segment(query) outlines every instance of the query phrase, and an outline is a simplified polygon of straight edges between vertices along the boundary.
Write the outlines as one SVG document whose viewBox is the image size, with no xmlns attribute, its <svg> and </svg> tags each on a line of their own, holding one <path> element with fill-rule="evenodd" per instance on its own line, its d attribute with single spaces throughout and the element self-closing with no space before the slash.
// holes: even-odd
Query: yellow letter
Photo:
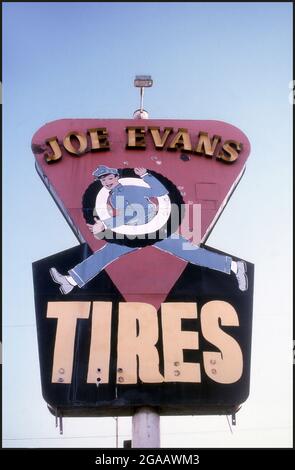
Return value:
<svg viewBox="0 0 295 470">
<path fill-rule="evenodd" d="M 108 139 L 108 133 L 106 128 L 94 128 L 92 129 L 88 129 L 88 132 L 90 136 L 91 140 L 91 151 L 98 151 L 109 150 L 110 148 L 109 142 Z"/>
<path fill-rule="evenodd" d="M 241 143 L 237 141 L 233 140 L 227 140 L 223 145 L 222 149 L 219 153 L 217 157 L 218 159 L 222 159 L 223 161 L 231 163 L 235 161 L 238 157 L 239 154 L 243 147 Z"/>
<path fill-rule="evenodd" d="M 162 303 L 162 310 L 163 343 L 164 361 L 164 368 L 165 372 L 164 376 L 165 382 L 201 382 L 200 371 L 200 365 L 196 363 L 189 363 L 183 362 L 183 349 L 190 349 L 197 350 L 199 347 L 198 332 L 192 331 L 181 331 L 181 320 L 185 318 L 197 319 L 197 307 L 195 303 Z"/>
<path fill-rule="evenodd" d="M 158 321 L 156 309 L 151 305 L 145 303 L 129 302 L 119 304 L 118 348 L 117 373 L 117 383 L 122 384 L 128 384 L 137 383 L 137 356 L 138 362 L 139 377 L 143 383 L 160 383 L 164 381 L 159 371 L 159 357 L 157 349 L 155 346 L 158 340 Z"/>
<path fill-rule="evenodd" d="M 46 140 L 46 143 L 49 144 L 53 152 L 51 155 L 47 153 L 45 153 L 45 158 L 48 164 L 49 163 L 54 162 L 62 158 L 62 154 L 58 141 L 57 137 L 53 137 Z"/>
<path fill-rule="evenodd" d="M 145 135 L 144 137 L 145 132 L 145 128 L 143 127 L 127 127 L 126 130 L 128 138 L 127 144 L 126 147 L 128 149 L 145 149 L 146 146 L 145 141 Z"/>
<path fill-rule="evenodd" d="M 84 153 L 87 147 L 87 139 L 85 135 L 79 132 L 74 131 L 70 131 L 64 138 L 64 141 L 63 141 L 65 149 L 70 153 L 76 155 L 80 155 Z M 76 149 L 73 145 L 71 140 L 73 137 L 78 140 L 79 144 L 79 148 Z"/>
<path fill-rule="evenodd" d="M 167 150 L 171 150 L 182 149 L 185 153 L 185 151 L 188 152 L 192 151 L 190 136 L 187 129 L 183 128 L 179 128 L 177 133 L 176 135 L 167 149 Z"/>
<path fill-rule="evenodd" d="M 152 136 L 154 144 L 156 149 L 160 149 L 161 150 L 163 149 L 168 137 L 173 130 L 173 128 L 167 128 L 165 127 L 163 135 L 164 136 L 160 136 L 160 131 L 159 133 L 160 128 L 158 127 L 149 127 L 148 129 L 150 132 Z"/>
<path fill-rule="evenodd" d="M 52 375 L 52 383 L 71 383 L 72 377 L 73 361 L 75 337 L 77 319 L 84 319 L 89 318 L 90 302 L 48 302 L 47 313 L 47 318 L 58 318 L 57 325 L 54 352 Z"/>
<path fill-rule="evenodd" d="M 238 326 L 239 322 L 237 314 L 234 308 L 229 303 L 222 301 L 210 301 L 203 306 L 201 312 L 201 323 L 202 333 L 206 340 L 218 348 L 221 352 L 203 352 L 204 362 L 204 367 L 207 375 L 216 382 L 226 384 L 230 384 L 239 380 L 242 374 L 243 368 L 243 358 L 241 349 L 236 340 L 219 328 L 219 320 L 221 325 L 230 326 Z"/>
<path fill-rule="evenodd" d="M 213 141 L 212 143 L 209 137 L 207 132 L 200 132 L 199 134 L 199 138 L 197 146 L 195 150 L 195 153 L 202 155 L 203 154 L 206 156 L 211 157 L 213 156 L 217 145 L 221 139 L 221 137 L 216 135 L 213 136 Z"/>
<path fill-rule="evenodd" d="M 92 322 L 91 339 L 89 360 L 88 369 L 87 383 L 108 383 L 109 381 L 110 346 L 111 342 L 111 326 L 112 304 L 111 302 L 93 302 Z"/>
</svg>

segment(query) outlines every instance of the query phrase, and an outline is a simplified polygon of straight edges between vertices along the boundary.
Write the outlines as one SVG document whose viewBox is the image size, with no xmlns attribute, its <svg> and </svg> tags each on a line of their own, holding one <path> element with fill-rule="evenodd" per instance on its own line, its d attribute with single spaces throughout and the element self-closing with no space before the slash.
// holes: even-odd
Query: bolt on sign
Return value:
<svg viewBox="0 0 295 470">
<path fill-rule="evenodd" d="M 139 406 L 153 406 L 162 414 L 231 414 L 236 412 L 249 395 L 254 265 L 246 261 L 205 244 L 208 237 L 244 172 L 250 149 L 249 140 L 238 128 L 222 122 L 190 120 L 64 119 L 49 123 L 38 130 L 31 141 L 36 161 L 36 170 L 79 241 L 81 245 L 33 263 L 36 315 L 43 396 L 51 412 L 64 416 L 128 416 Z"/>
</svg>

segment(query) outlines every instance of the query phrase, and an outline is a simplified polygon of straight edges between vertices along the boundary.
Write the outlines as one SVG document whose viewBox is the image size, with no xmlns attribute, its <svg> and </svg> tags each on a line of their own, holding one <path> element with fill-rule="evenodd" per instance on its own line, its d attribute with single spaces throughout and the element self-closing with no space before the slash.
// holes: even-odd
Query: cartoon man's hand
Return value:
<svg viewBox="0 0 295 470">
<path fill-rule="evenodd" d="M 146 172 L 147 174 L 147 172 L 146 168 L 138 167 L 136 168 L 134 168 L 134 172 L 139 176 L 143 176 Z"/>
<path fill-rule="evenodd" d="M 94 225 L 88 224 L 87 225 L 90 231 L 93 233 L 94 237 L 99 234 L 106 229 L 105 228 L 104 224 L 101 221 L 96 218 L 95 219 L 95 223 Z"/>
</svg>

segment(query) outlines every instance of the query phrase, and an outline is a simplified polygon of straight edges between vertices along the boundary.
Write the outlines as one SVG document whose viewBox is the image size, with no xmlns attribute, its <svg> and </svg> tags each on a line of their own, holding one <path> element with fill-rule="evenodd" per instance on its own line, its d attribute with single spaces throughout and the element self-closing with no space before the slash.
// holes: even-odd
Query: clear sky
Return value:
<svg viewBox="0 0 295 470">
<path fill-rule="evenodd" d="M 135 74 L 151 74 L 155 85 L 145 93 L 145 106 L 152 118 L 189 119 L 215 119 L 230 123 L 240 128 L 249 138 L 252 148 L 245 175 L 208 240 L 208 245 L 255 263 L 255 283 L 253 323 L 251 382 L 250 396 L 237 415 L 237 425 L 231 433 L 225 416 L 161 418 L 161 447 L 289 447 L 292 441 L 292 366 L 291 243 L 292 107 L 289 101 L 289 84 L 292 79 L 292 3 L 124 3 L 3 3 L 3 101 L 4 105 L 3 182 L 3 363 L 3 447 L 115 447 L 115 420 L 111 418 L 73 418 L 64 420 L 64 435 L 60 437 L 55 427 L 54 418 L 48 411 L 41 392 L 32 278 L 32 262 L 72 247 L 78 243 L 36 172 L 30 145 L 34 132 L 47 122 L 61 118 L 130 118 L 139 104 L 138 91 L 132 86 Z M 131 418 L 119 418 L 119 445 L 131 436 Z"/>
</svg>

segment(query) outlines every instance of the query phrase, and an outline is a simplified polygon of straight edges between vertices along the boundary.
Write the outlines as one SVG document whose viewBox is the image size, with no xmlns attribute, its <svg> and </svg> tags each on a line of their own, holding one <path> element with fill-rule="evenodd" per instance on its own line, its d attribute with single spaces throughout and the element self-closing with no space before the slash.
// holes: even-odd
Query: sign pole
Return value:
<svg viewBox="0 0 295 470">
<path fill-rule="evenodd" d="M 154 408 L 143 407 L 138 409 L 135 413 L 132 418 L 132 448 L 160 448 L 160 417 Z"/>
<path fill-rule="evenodd" d="M 154 408 L 146 407 L 142 407 L 137 409 L 132 418 L 132 448 L 160 448 L 160 417 Z M 143 113 L 143 105 L 144 87 L 150 87 L 153 83 L 150 76 L 137 76 L 135 79 L 135 86 L 140 87 L 140 114 L 134 113 L 134 117 L 141 119 L 148 119 L 148 113 Z"/>
<path fill-rule="evenodd" d="M 141 87 L 140 90 L 140 113 L 144 112 L 143 111 L 143 103 L 144 91 L 144 87 Z"/>
</svg>

